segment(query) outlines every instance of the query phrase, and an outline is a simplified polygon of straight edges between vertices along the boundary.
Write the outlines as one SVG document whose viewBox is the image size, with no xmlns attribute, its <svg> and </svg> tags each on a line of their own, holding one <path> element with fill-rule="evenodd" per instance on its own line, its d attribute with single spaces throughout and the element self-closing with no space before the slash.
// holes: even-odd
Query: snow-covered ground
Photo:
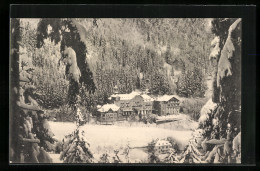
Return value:
<svg viewBox="0 0 260 171">
<path fill-rule="evenodd" d="M 53 163 L 62 163 L 64 162 L 59 159 L 60 158 L 60 154 L 49 153 L 49 154 L 53 161 Z"/>
<path fill-rule="evenodd" d="M 167 129 L 157 127 L 153 125 L 149 125 L 141 124 L 129 126 L 107 125 L 89 125 L 87 124 L 79 128 L 85 131 L 86 138 L 89 141 L 91 150 L 96 158 L 99 158 L 100 155 L 106 152 L 112 155 L 114 150 L 117 149 L 122 153 L 128 143 L 130 147 L 138 147 L 147 146 L 154 138 L 154 140 L 158 138 L 161 139 L 169 137 L 173 137 L 176 141 L 181 149 L 187 144 L 192 135 L 192 131 L 190 130 L 183 131 Z M 61 141 L 65 136 L 74 131 L 76 127 L 75 123 L 51 122 L 49 122 L 51 129 L 55 135 L 55 138 Z M 147 154 L 142 151 L 138 149 L 130 150 L 130 160 L 142 160 L 147 159 Z M 57 163 L 58 161 L 57 156 L 54 156 Z"/>
<path fill-rule="evenodd" d="M 158 120 L 175 119 L 178 120 L 189 120 L 190 119 L 188 115 L 182 114 L 175 114 L 177 115 L 172 115 L 162 116 L 158 116 L 157 119 Z"/>
<path fill-rule="evenodd" d="M 119 146 L 126 145 L 128 141 L 131 147 L 136 147 L 145 146 L 154 139 L 161 138 L 165 138 L 169 136 L 173 137 L 180 145 L 185 143 L 190 139 L 192 131 L 177 131 L 155 127 L 137 126 L 132 127 L 128 127 L 112 125 L 83 125 L 80 129 L 84 130 L 87 137 L 91 145 L 95 147 L 100 146 L 107 146 L 111 145 L 121 147 Z M 50 122 L 49 121 L 51 129 L 55 135 L 55 139 L 61 140 L 68 134 L 75 130 L 76 126 L 74 123 Z"/>
<path fill-rule="evenodd" d="M 190 116 L 185 114 L 177 114 L 177 115 L 159 116 L 158 115 L 157 120 L 158 124 L 159 122 L 168 121 L 173 121 L 167 123 L 159 124 L 157 127 L 168 129 L 174 130 L 178 130 L 182 131 L 187 130 L 193 130 L 197 128 L 198 126 L 198 122 L 196 122 L 190 119 Z"/>
</svg>

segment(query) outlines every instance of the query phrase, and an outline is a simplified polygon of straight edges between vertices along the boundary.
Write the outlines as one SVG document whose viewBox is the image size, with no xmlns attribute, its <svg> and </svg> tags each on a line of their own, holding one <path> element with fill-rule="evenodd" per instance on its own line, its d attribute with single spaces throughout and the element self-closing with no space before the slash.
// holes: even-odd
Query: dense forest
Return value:
<svg viewBox="0 0 260 171">
<path fill-rule="evenodd" d="M 208 55 L 210 51 L 210 45 L 206 40 L 211 40 L 213 35 L 205 33 L 205 29 L 209 21 L 205 19 L 71 19 L 71 25 L 77 28 L 77 32 L 84 43 L 86 48 L 86 60 L 88 64 L 87 68 L 92 72 L 95 86 L 94 90 L 94 94 L 89 92 L 85 86 L 80 86 L 82 99 L 87 106 L 89 106 L 89 110 L 98 104 L 107 103 L 109 95 L 113 94 L 113 87 L 117 85 L 120 93 L 129 93 L 137 88 L 149 88 L 151 95 L 168 94 L 176 94 L 186 97 L 204 97 L 206 89 L 206 80 L 211 72 L 211 68 L 209 64 Z M 21 43 L 25 52 L 20 59 L 23 67 L 33 69 L 33 84 L 36 88 L 35 98 L 46 108 L 52 109 L 67 104 L 68 100 L 72 99 L 69 95 L 70 93 L 69 82 L 66 78 L 66 64 L 63 63 L 61 52 L 66 38 L 59 42 L 55 38 L 55 28 L 50 26 L 53 19 L 45 19 L 38 24 L 38 19 L 33 22 L 25 19 L 20 21 L 23 26 Z M 46 31 L 45 38 L 39 36 L 39 29 Z M 39 38 L 43 43 L 39 47 Z M 73 41 L 68 38 L 67 43 Z"/>
</svg>

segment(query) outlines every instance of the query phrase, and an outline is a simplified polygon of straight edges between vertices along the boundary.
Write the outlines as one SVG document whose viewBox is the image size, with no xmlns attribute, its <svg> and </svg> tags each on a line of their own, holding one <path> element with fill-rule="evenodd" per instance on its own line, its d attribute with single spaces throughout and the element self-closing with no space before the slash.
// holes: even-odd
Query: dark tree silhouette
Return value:
<svg viewBox="0 0 260 171">
<path fill-rule="evenodd" d="M 50 38 L 56 44 L 60 42 L 60 51 L 62 56 L 61 61 L 67 58 L 71 58 L 67 52 L 66 54 L 66 49 L 71 48 L 75 54 L 73 58 L 76 58 L 76 63 L 67 63 L 66 68 L 66 75 L 68 76 L 70 83 L 68 97 L 68 104 L 72 106 L 75 105 L 76 97 L 79 93 L 79 89 L 83 83 L 87 90 L 91 93 L 95 92 L 96 88 L 93 79 L 93 75 L 86 60 L 87 46 L 86 48 L 85 39 L 86 31 L 84 27 L 78 23 L 75 19 L 41 19 L 38 25 L 37 32 L 37 47 L 40 48 L 44 43 L 44 39 Z M 79 78 L 78 80 L 68 75 L 73 74 L 74 70 L 71 69 L 72 65 L 75 65 L 79 70 Z M 51 31 L 48 30 L 49 26 L 51 27 Z"/>
<path fill-rule="evenodd" d="M 19 158 L 20 148 L 18 143 L 18 129 L 17 124 L 19 120 L 18 113 L 18 109 L 19 111 L 17 104 L 16 104 L 19 99 L 19 46 L 18 42 L 20 41 L 20 23 L 19 19 L 11 19 L 11 49 L 10 47 L 11 53 L 10 52 L 11 58 L 11 72 L 10 70 L 11 77 L 10 84 L 11 88 L 10 93 L 10 101 L 12 105 L 10 109 L 10 147 L 10 160 L 14 161 L 15 162 L 19 162 Z"/>
<path fill-rule="evenodd" d="M 49 147 L 50 144 L 54 142 L 53 136 L 50 132 L 47 121 L 44 114 L 36 104 L 35 100 L 31 96 L 32 94 L 26 91 L 32 87 L 30 77 L 33 70 L 34 69 L 30 68 L 25 70 L 23 63 L 19 63 L 20 53 L 21 39 L 21 24 L 19 19 L 12 19 L 11 22 L 11 89 L 11 101 L 12 107 L 10 113 L 10 141 L 11 139 L 10 148 L 10 161 L 17 163 L 31 162 L 36 163 L 42 162 L 45 163 L 51 163 L 52 161 L 46 151 Z M 19 64 L 21 65 L 21 71 L 19 68 Z"/>
</svg>

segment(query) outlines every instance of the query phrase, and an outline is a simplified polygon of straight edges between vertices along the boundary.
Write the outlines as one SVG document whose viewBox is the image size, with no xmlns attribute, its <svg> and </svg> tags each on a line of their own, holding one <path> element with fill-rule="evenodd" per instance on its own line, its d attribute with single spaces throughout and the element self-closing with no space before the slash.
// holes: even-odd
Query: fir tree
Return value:
<svg viewBox="0 0 260 171">
<path fill-rule="evenodd" d="M 65 163 L 89 163 L 93 162 L 93 155 L 89 148 L 90 146 L 89 142 L 86 140 L 85 133 L 84 131 L 79 128 L 83 125 L 83 117 L 81 112 L 79 108 L 76 105 L 77 110 L 76 119 L 76 125 L 77 127 L 75 131 L 65 137 L 65 141 L 63 138 L 63 149 L 61 153 L 60 158 Z"/>
<path fill-rule="evenodd" d="M 154 139 L 153 141 L 149 143 L 147 149 L 148 147 L 148 162 L 151 163 L 160 163 L 160 160 L 156 152 L 155 147 L 156 142 Z"/>
<path fill-rule="evenodd" d="M 241 19 L 214 19 L 211 21 L 212 25 L 212 31 L 216 37 L 212 43 L 214 47 L 210 55 L 210 59 L 216 62 L 214 73 L 215 77 L 214 76 L 213 88 L 214 92 L 212 98 L 204 106 L 201 111 L 200 125 L 199 128 L 198 133 L 194 132 L 194 136 L 190 141 L 182 156 L 181 163 L 191 161 L 197 163 L 228 163 L 241 162 L 240 157 L 241 151 L 239 148 L 241 145 L 240 141 L 241 119 L 241 84 L 240 80 L 241 66 Z M 202 136 L 204 138 L 202 142 L 198 142 L 197 138 Z M 203 150 L 197 149 L 197 143 L 201 146 Z"/>
<path fill-rule="evenodd" d="M 241 113 L 240 115 L 241 97 L 241 49 L 241 26 L 240 19 L 235 20 L 233 19 L 227 19 L 219 20 L 221 19 L 216 19 L 211 22 L 215 23 L 212 29 L 216 36 L 220 36 L 220 43 L 222 38 L 226 38 L 224 43 L 220 44 L 220 51 L 219 55 L 214 57 L 217 61 L 217 65 L 216 67 L 213 88 L 214 93 L 212 99 L 218 104 L 217 108 L 213 112 L 213 118 L 220 121 L 217 125 L 220 129 L 218 132 L 222 138 L 226 136 L 226 129 L 228 124 L 232 124 L 232 130 L 236 129 L 240 130 L 240 121 Z M 218 25 L 222 25 L 223 27 L 221 30 Z M 227 28 L 227 31 L 222 29 Z M 219 24 L 216 23 L 218 20 Z"/>
<path fill-rule="evenodd" d="M 21 39 L 20 35 L 21 33 L 21 24 L 19 19 L 12 19 L 11 21 L 12 35 L 11 33 L 12 43 L 11 47 L 12 51 L 11 53 L 12 57 L 11 82 L 12 89 L 11 94 L 13 108 L 11 111 L 11 134 L 12 138 L 11 145 L 10 149 L 14 151 L 10 155 L 10 161 L 17 163 L 50 163 L 53 161 L 46 152 L 46 150 L 49 150 L 54 142 L 53 135 L 50 130 L 47 123 L 44 112 L 41 110 L 36 101 L 32 98 L 33 94 L 33 91 L 27 91 L 34 89 L 31 77 L 33 68 L 26 68 L 27 64 L 20 62 L 21 60 L 19 54 L 22 54 L 21 48 L 22 44 L 20 43 Z"/>
</svg>

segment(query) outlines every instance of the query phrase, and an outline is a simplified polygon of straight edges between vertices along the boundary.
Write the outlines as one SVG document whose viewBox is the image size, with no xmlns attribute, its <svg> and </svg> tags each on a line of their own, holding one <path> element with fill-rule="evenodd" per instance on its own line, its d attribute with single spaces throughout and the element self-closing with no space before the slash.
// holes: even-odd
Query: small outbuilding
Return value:
<svg viewBox="0 0 260 171">
<path fill-rule="evenodd" d="M 163 140 L 158 140 L 155 145 L 154 150 L 155 148 L 155 152 L 162 153 L 160 154 L 167 153 L 168 152 L 171 147 L 172 149 L 172 145 L 169 141 L 165 140 L 161 139 Z"/>
</svg>

